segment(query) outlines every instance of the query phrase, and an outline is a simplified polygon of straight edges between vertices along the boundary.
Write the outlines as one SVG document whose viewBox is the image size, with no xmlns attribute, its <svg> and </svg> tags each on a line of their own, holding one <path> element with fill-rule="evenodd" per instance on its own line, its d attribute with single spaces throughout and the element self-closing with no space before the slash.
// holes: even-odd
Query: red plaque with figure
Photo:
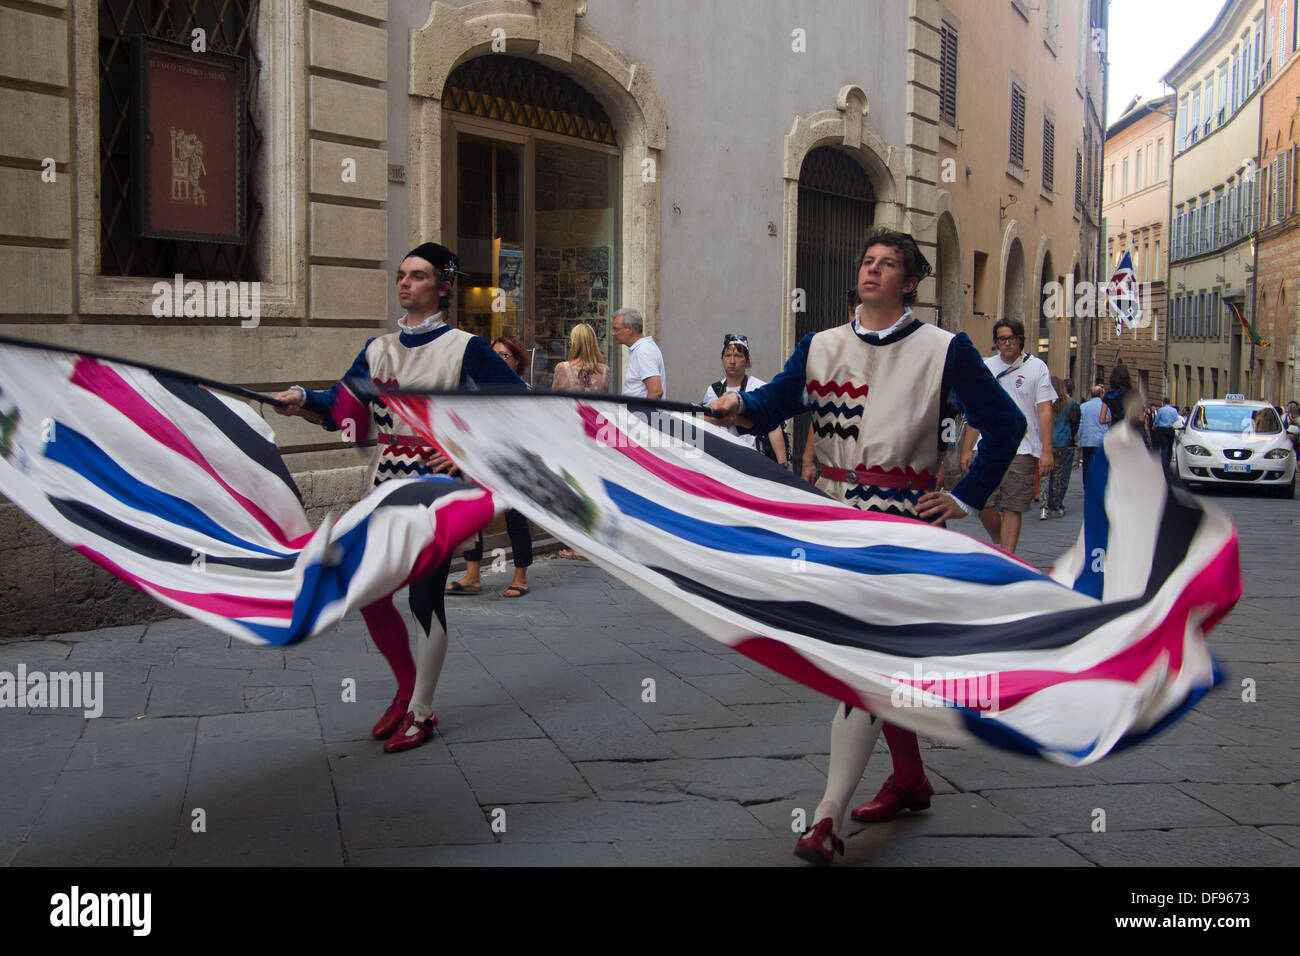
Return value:
<svg viewBox="0 0 1300 956">
<path fill-rule="evenodd" d="M 136 236 L 242 244 L 246 241 L 246 155 L 245 62 L 243 58 L 193 50 L 187 45 L 142 36 L 135 41 L 136 96 L 133 103 L 134 124 L 131 193 L 133 197 Z"/>
</svg>

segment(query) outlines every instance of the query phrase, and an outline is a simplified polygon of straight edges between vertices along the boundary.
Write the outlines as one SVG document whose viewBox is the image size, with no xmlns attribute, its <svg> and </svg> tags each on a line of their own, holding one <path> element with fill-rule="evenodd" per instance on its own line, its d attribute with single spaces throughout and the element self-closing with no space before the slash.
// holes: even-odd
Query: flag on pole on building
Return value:
<svg viewBox="0 0 1300 956">
<path fill-rule="evenodd" d="M 1246 319 L 1242 310 L 1234 303 L 1226 300 L 1225 303 L 1235 316 L 1243 328 L 1249 340 L 1255 345 L 1262 348 L 1267 348 L 1271 346 L 1271 341 L 1261 336 L 1256 329 L 1252 327 Z"/>
<path fill-rule="evenodd" d="M 163 603 L 218 630 L 254 644 L 290 645 L 328 628 L 348 612 L 378 600 L 432 569 L 493 517 L 494 501 L 481 487 L 444 479 L 411 479 L 386 482 L 336 520 L 329 517 L 313 532 L 296 486 L 279 455 L 271 429 L 246 403 L 202 388 L 192 377 L 71 352 L 16 345 L 0 341 L 0 493 L 85 557 Z"/>
<path fill-rule="evenodd" d="M 1088 764 L 1167 726 L 1217 682 L 1217 668 L 1205 646 L 1205 633 L 1233 606 L 1241 591 L 1235 529 L 1226 515 L 1161 481 L 1159 466 L 1134 430 L 1113 428 L 1091 464 L 1081 536 L 1048 573 L 971 536 L 910 519 L 862 511 L 827 496 L 699 417 L 652 411 L 644 418 L 623 404 L 591 398 L 485 395 L 435 396 L 384 393 L 384 403 L 499 498 L 683 621 L 781 674 L 920 733 L 956 743 L 977 741 L 1071 765 Z"/>
<path fill-rule="evenodd" d="M 1115 319 L 1116 334 L 1120 335 L 1125 327 L 1136 329 L 1141 321 L 1141 305 L 1138 285 L 1131 252 L 1126 249 L 1123 254 L 1114 273 L 1108 282 L 1106 290 L 1109 307 Z"/>
</svg>

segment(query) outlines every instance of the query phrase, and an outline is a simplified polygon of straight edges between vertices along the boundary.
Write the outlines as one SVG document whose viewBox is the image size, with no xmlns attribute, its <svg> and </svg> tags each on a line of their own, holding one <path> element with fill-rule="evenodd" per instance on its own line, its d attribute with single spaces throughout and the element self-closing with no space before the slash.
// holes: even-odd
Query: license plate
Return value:
<svg viewBox="0 0 1300 956">
<path fill-rule="evenodd" d="M 1234 463 L 1225 463 L 1225 472 L 1245 473 L 1249 473 L 1251 469 L 1250 464 Z"/>
</svg>

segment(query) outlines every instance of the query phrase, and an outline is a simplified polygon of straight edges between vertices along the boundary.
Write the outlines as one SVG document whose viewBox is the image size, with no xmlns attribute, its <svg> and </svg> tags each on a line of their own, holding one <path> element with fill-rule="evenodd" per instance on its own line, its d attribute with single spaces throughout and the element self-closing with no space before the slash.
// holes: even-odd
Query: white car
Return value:
<svg viewBox="0 0 1300 956">
<path fill-rule="evenodd" d="M 1190 484 L 1250 484 L 1281 497 L 1294 497 L 1296 466 L 1296 456 L 1290 435 L 1273 407 L 1266 402 L 1246 400 L 1243 396 L 1230 395 L 1224 399 L 1205 399 L 1198 403 L 1177 439 L 1175 453 L 1179 478 Z"/>
</svg>

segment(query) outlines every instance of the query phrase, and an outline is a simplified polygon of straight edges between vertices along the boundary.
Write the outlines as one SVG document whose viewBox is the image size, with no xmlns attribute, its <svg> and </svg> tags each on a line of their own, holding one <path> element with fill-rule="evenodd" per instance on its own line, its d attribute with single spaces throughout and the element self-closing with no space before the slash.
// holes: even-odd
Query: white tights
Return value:
<svg viewBox="0 0 1300 956">
<path fill-rule="evenodd" d="M 838 834 L 842 830 L 844 814 L 851 799 L 860 782 L 868 761 L 882 730 L 883 721 L 863 708 L 855 707 L 846 714 L 847 707 L 841 702 L 832 723 L 830 758 L 825 793 L 812 818 L 813 824 L 828 816 L 832 818 L 834 832 Z"/>
</svg>

